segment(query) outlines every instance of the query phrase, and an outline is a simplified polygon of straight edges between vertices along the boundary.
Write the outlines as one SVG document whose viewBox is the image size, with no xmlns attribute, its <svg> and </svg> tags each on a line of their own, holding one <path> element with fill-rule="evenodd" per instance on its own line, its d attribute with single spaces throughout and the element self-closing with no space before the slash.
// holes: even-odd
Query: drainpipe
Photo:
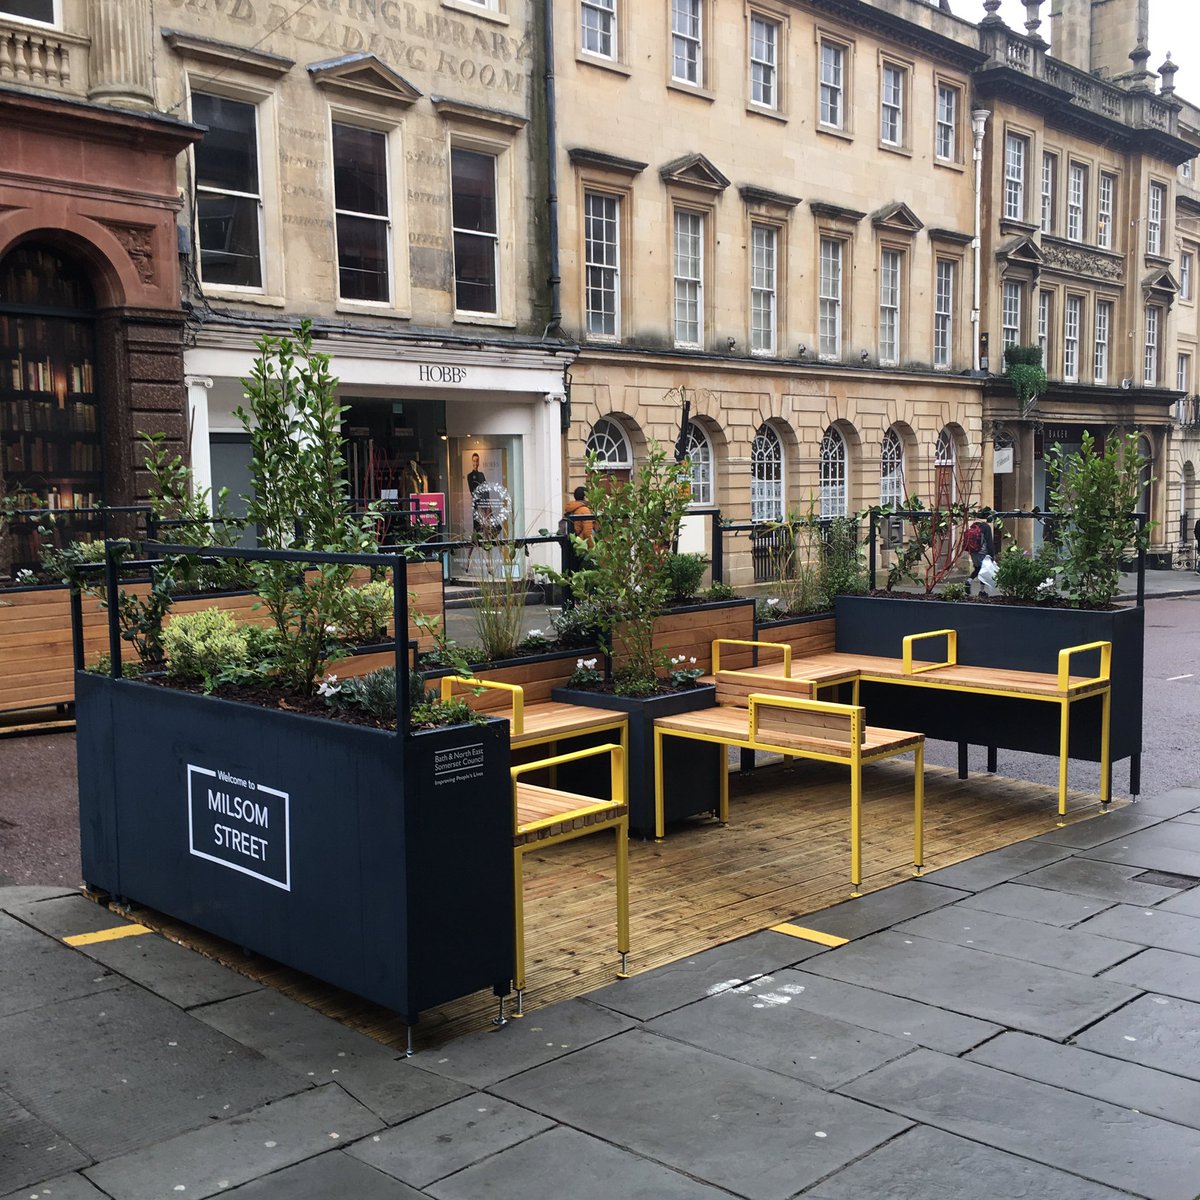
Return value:
<svg viewBox="0 0 1200 1200">
<path fill-rule="evenodd" d="M 558 218 L 556 108 L 554 68 L 554 0 L 544 0 L 544 44 L 545 66 L 544 80 L 546 111 L 547 199 L 549 229 L 549 271 L 550 305 L 549 321 L 543 336 L 560 329 L 562 317 Z"/>
<path fill-rule="evenodd" d="M 990 114 L 989 110 L 978 109 L 972 111 L 974 179 L 974 223 L 972 247 L 973 253 L 973 300 L 971 316 L 972 334 L 972 373 L 977 376 L 980 372 L 981 268 L 981 197 L 982 175 L 982 145 L 987 121 Z"/>
</svg>

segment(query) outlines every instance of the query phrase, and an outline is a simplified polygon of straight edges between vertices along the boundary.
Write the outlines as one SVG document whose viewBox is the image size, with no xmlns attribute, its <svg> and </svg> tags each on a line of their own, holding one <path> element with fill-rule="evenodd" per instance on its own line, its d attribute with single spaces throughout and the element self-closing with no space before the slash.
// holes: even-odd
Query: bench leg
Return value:
<svg viewBox="0 0 1200 1200">
<path fill-rule="evenodd" d="M 1129 784 L 1129 790 L 1132 797 L 1135 801 L 1140 793 L 1141 752 L 1132 755 L 1130 761 Z"/>
<path fill-rule="evenodd" d="M 861 893 L 861 805 L 862 775 L 861 764 L 856 755 L 851 767 L 851 869 L 852 897 L 859 897 Z"/>
<path fill-rule="evenodd" d="M 958 749 L 958 779 L 963 780 L 968 778 L 969 769 L 968 758 L 968 752 L 969 748 L 967 743 L 961 741 L 957 743 Z"/>
<path fill-rule="evenodd" d="M 920 877 L 923 869 L 923 834 L 924 812 L 924 745 L 920 744 L 914 749 L 914 876 Z"/>
<path fill-rule="evenodd" d="M 741 749 L 739 766 L 741 772 L 747 772 L 755 769 L 755 753 L 753 750 Z"/>
<path fill-rule="evenodd" d="M 997 753 L 997 747 L 993 746 L 987 746 L 987 768 L 988 773 L 995 774 L 998 768 Z"/>
<path fill-rule="evenodd" d="M 617 946 L 620 958 L 619 978 L 628 978 L 628 959 L 630 944 L 629 886 L 628 867 L 628 827 L 627 818 L 623 818 L 617 825 L 615 832 L 616 836 L 617 939 Z"/>
<path fill-rule="evenodd" d="M 1068 754 L 1069 746 L 1070 720 L 1070 700 L 1062 700 L 1060 704 L 1060 746 L 1059 769 L 1059 793 L 1058 814 L 1061 819 L 1066 816 L 1067 806 Z M 1059 823 L 1060 827 L 1064 822 L 1060 819 Z"/>
<path fill-rule="evenodd" d="M 1102 700 L 1100 784 L 1101 790 L 1101 803 L 1103 811 L 1107 811 L 1111 798 L 1111 691 L 1105 690 Z"/>
<path fill-rule="evenodd" d="M 720 752 L 719 769 L 720 773 L 719 786 L 718 820 L 723 825 L 727 825 L 729 821 L 729 773 L 727 757 L 727 748 L 723 743 L 717 745 Z"/>
<path fill-rule="evenodd" d="M 523 855 L 521 849 L 514 849 L 515 954 L 514 981 L 517 1000 L 517 1007 L 512 1016 L 523 1017 L 523 995 L 525 984 L 525 956 L 523 898 Z"/>
<path fill-rule="evenodd" d="M 664 780 L 663 755 L 664 734 L 661 729 L 655 728 L 654 733 L 654 777 L 655 799 L 655 841 L 662 841 L 665 833 Z"/>
</svg>

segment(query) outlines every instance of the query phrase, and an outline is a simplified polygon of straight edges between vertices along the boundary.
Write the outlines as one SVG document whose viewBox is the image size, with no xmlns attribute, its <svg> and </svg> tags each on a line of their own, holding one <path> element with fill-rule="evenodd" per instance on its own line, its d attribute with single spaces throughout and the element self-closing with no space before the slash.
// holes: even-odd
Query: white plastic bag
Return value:
<svg viewBox="0 0 1200 1200">
<path fill-rule="evenodd" d="M 985 555 L 977 575 L 982 595 L 991 595 L 995 592 L 996 585 L 997 565 L 995 559 L 989 555 Z"/>
</svg>

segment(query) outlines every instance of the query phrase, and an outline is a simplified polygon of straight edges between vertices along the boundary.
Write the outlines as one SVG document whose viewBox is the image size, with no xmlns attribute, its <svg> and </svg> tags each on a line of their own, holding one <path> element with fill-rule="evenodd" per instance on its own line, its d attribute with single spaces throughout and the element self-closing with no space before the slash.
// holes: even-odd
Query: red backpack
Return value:
<svg viewBox="0 0 1200 1200">
<path fill-rule="evenodd" d="M 964 550 L 968 553 L 976 553 L 982 549 L 983 541 L 981 529 L 977 524 L 972 524 L 967 530 L 964 536 L 963 545 Z"/>
</svg>

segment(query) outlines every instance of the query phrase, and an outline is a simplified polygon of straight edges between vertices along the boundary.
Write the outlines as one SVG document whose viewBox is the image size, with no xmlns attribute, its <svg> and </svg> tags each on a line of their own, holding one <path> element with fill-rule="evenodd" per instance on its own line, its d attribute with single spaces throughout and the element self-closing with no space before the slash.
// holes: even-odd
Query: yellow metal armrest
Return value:
<svg viewBox="0 0 1200 1200">
<path fill-rule="evenodd" d="M 520 833 L 536 828 L 539 823 L 535 822 L 525 826 L 518 826 L 516 815 L 516 785 L 520 776 L 536 770 L 554 768 L 564 764 L 605 754 L 610 755 L 610 802 L 580 795 L 582 809 L 591 809 L 597 806 L 624 806 L 627 802 L 627 779 L 625 765 L 625 749 L 620 745 L 612 742 L 510 767 L 510 774 L 513 786 L 514 828 Z M 559 823 L 569 818 L 571 814 L 557 814 L 543 823 L 550 824 Z"/>
<path fill-rule="evenodd" d="M 477 678 L 473 676 L 467 677 L 452 675 L 442 676 L 440 693 L 442 700 L 448 700 L 452 697 L 455 684 L 475 690 L 488 689 L 509 692 L 512 697 L 512 709 L 510 719 L 512 734 L 523 734 L 524 695 L 522 686 Z"/>
<path fill-rule="evenodd" d="M 957 664 L 957 629 L 941 629 L 918 634 L 908 635 L 903 638 L 902 661 L 902 670 L 905 675 L 910 675 Z M 916 668 L 913 664 L 913 647 L 916 642 L 926 639 L 945 636 L 947 657 L 945 662 L 924 663 Z"/>
<path fill-rule="evenodd" d="M 1097 641 L 1060 650 L 1058 661 L 1058 686 L 1060 691 L 1067 692 L 1070 688 L 1070 662 L 1073 655 L 1094 650 L 1100 650 L 1100 673 L 1096 676 L 1083 681 L 1079 686 L 1110 681 L 1111 667 L 1112 643 L 1108 641 Z"/>
<path fill-rule="evenodd" d="M 758 741 L 759 708 L 779 708 L 851 716 L 851 741 L 855 744 L 861 742 L 864 729 L 865 711 L 864 707 L 806 698 L 756 693 L 748 696 L 749 718 L 749 733 L 751 741 Z"/>
<path fill-rule="evenodd" d="M 712 670 L 715 675 L 720 669 L 720 646 L 725 645 L 733 645 L 749 647 L 760 649 L 774 649 L 783 651 L 784 677 L 791 677 L 792 648 L 789 644 L 737 639 L 715 639 L 712 644 Z"/>
</svg>

